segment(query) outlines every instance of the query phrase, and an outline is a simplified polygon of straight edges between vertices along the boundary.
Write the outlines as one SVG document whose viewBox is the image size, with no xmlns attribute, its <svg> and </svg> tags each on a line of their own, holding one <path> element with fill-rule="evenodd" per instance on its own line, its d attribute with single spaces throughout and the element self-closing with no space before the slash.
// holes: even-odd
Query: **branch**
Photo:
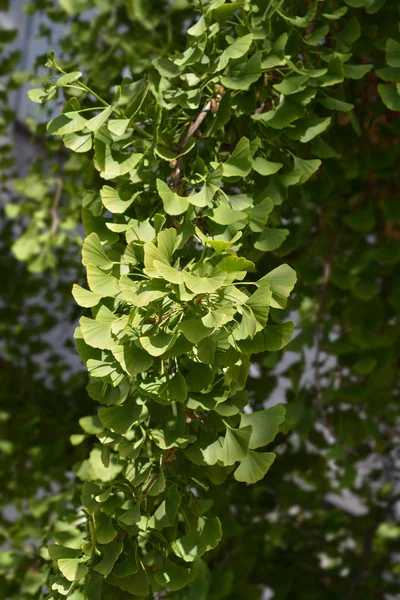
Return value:
<svg viewBox="0 0 400 600">
<path fill-rule="evenodd" d="M 167 449 L 163 457 L 161 464 L 161 469 L 164 467 L 167 462 L 171 462 L 176 459 L 176 448 L 169 448 L 171 449 Z M 160 473 L 155 473 L 152 477 L 142 493 L 141 499 L 141 503 L 145 499 L 151 487 L 158 477 Z"/>
<path fill-rule="evenodd" d="M 56 186 L 56 190 L 53 202 L 51 209 L 52 224 L 50 234 L 55 235 L 61 222 L 59 218 L 57 209 L 58 209 L 61 199 L 63 187 L 63 180 L 61 177 L 57 179 Z"/>
<path fill-rule="evenodd" d="M 317 394 L 317 406 L 322 418 L 325 422 L 326 417 L 324 411 L 322 400 L 322 385 L 320 367 L 321 339 L 322 339 L 322 320 L 324 313 L 326 297 L 330 279 L 333 263 L 335 255 L 339 248 L 341 239 L 346 226 L 342 226 L 335 239 L 328 257 L 324 265 L 324 270 L 323 283 L 319 295 L 318 309 L 316 318 L 315 339 L 315 354 L 314 358 L 315 378 Z"/>
<path fill-rule="evenodd" d="M 218 111 L 220 103 L 225 92 L 224 86 L 217 85 L 216 88 L 217 93 L 215 97 L 211 99 L 206 103 L 201 111 L 196 118 L 191 124 L 187 134 L 183 141 L 179 147 L 181 151 L 185 150 L 190 140 L 196 133 L 210 111 L 214 113 Z M 174 184 L 174 189 L 176 190 L 180 184 L 183 160 L 180 156 L 176 162 L 176 166 L 172 176 Z"/>
<path fill-rule="evenodd" d="M 361 561 L 358 569 L 350 584 L 347 600 L 353 600 L 357 589 L 361 583 L 364 575 L 368 568 L 371 557 L 374 538 L 377 530 L 381 524 L 387 518 L 395 504 L 400 500 L 400 496 L 398 495 L 390 499 L 380 513 L 374 524 L 368 530 L 364 539 L 361 557 Z"/>
</svg>

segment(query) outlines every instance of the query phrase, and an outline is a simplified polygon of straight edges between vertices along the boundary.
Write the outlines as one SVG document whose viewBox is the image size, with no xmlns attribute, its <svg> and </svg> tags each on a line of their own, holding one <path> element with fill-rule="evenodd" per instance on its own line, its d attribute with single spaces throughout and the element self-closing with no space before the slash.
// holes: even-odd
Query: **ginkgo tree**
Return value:
<svg viewBox="0 0 400 600">
<path fill-rule="evenodd" d="M 8 203 L 7 212 L 13 218 L 29 215 L 29 226 L 13 247 L 17 257 L 27 261 L 32 272 L 62 263 L 56 248 L 70 249 L 80 243 L 76 230 L 80 217 L 84 228 L 82 263 L 87 281 L 74 282 L 72 294 L 82 311 L 74 339 L 90 380 L 86 388 L 93 405 L 70 438 L 74 448 L 85 448 L 74 466 L 76 483 L 45 509 L 58 515 L 49 518 L 33 597 L 85 599 L 172 597 L 177 599 L 258 598 L 271 582 L 277 598 L 336 597 L 338 592 L 366 599 L 365 560 L 350 582 L 338 572 L 322 579 L 311 592 L 312 569 L 298 586 L 263 577 L 258 549 L 274 564 L 279 560 L 263 547 L 271 535 L 273 547 L 281 548 L 292 534 L 289 512 L 281 519 L 282 532 L 265 529 L 267 508 L 262 500 L 269 476 L 282 510 L 317 488 L 320 502 L 334 488 L 354 485 L 358 463 L 373 449 L 391 460 L 393 448 L 385 442 L 396 413 L 391 403 L 399 388 L 393 372 L 398 336 L 396 290 L 386 289 L 399 255 L 390 255 L 399 213 L 387 199 L 394 184 L 393 166 L 397 155 L 396 121 L 390 112 L 398 110 L 399 11 L 395 2 L 353 0 L 310 3 L 308 8 L 277 2 L 158 2 L 159 14 L 143 2 L 62 2 L 60 9 L 42 4 L 51 16 L 66 12 L 82 39 L 78 62 L 66 42 L 60 55 L 50 52 L 45 66 L 50 71 L 42 86 L 28 91 L 31 101 L 49 107 L 49 149 L 68 157 L 62 173 L 43 181 L 57 189 L 41 207 L 41 165 L 15 186 L 20 191 L 28 184 L 29 203 Z M 287 311 L 297 311 L 303 330 L 289 345 L 301 358 L 289 371 L 291 386 L 286 405 L 263 407 L 270 385 L 267 374 L 249 380 L 251 366 L 273 369 L 295 330 Z M 397 502 L 395 478 L 387 480 L 384 473 L 366 495 L 378 517 L 368 529 L 374 536 Z M 95 40 L 106 40 L 107 58 L 88 56 L 91 43 L 77 15 L 96 8 L 101 28 Z M 304 500 L 304 521 L 308 506 L 314 509 L 323 540 L 333 532 L 342 543 L 347 519 L 338 517 L 333 528 L 315 503 Z M 130 36 L 117 28 L 125 24 L 139 33 L 128 63 L 132 77 L 120 76 Z M 307 346 L 315 351 L 313 387 L 300 380 L 307 367 Z M 386 418 L 372 404 L 377 388 L 389 412 Z M 385 239 L 381 240 L 381 229 L 374 198 L 383 204 Z M 392 556 L 383 534 L 377 555 Z M 363 146 L 377 149 L 373 164 L 363 155 Z M 294 300 L 289 299 L 296 282 L 295 267 L 301 277 Z M 367 556 L 372 553 L 372 540 L 360 541 Z M 379 39 L 374 21 L 378 17 L 385 27 Z M 358 415 L 351 403 L 359 401 L 364 412 Z M 247 530 L 258 536 L 255 542 L 245 536 Z M 396 568 L 386 583 L 389 592 Z M 336 357 L 331 368 L 326 353 Z"/>
</svg>

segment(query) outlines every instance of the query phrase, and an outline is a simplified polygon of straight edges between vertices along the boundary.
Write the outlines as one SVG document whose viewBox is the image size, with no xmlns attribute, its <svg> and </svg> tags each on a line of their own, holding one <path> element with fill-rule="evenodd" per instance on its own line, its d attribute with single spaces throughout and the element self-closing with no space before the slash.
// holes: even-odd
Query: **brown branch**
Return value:
<svg viewBox="0 0 400 600">
<path fill-rule="evenodd" d="M 346 455 L 350 454 L 352 451 L 339 436 L 338 437 L 332 429 L 328 421 L 323 404 L 322 397 L 323 387 L 320 366 L 321 345 L 322 337 L 322 320 L 324 315 L 326 298 L 330 280 L 334 259 L 340 245 L 343 234 L 346 229 L 346 225 L 344 223 L 339 230 L 333 243 L 329 254 L 324 266 L 323 283 L 319 295 L 318 309 L 316 318 L 314 368 L 316 391 L 316 405 L 323 424 L 333 438 L 343 449 Z M 369 194 L 365 191 L 355 204 L 351 212 L 353 215 L 365 202 Z"/>
<path fill-rule="evenodd" d="M 167 462 L 171 462 L 176 459 L 176 448 L 173 447 L 166 450 L 161 462 L 161 471 Z M 158 477 L 160 473 L 155 473 L 150 480 L 143 491 L 141 497 L 141 503 L 145 499 L 151 487 Z"/>
<path fill-rule="evenodd" d="M 267 99 L 265 99 L 260 106 L 255 110 L 253 114 L 257 115 L 262 113 L 263 112 L 265 108 L 267 103 Z"/>
<path fill-rule="evenodd" d="M 359 567 L 354 577 L 351 581 L 347 597 L 347 600 L 354 600 L 357 589 L 362 582 L 364 575 L 368 568 L 372 553 L 374 537 L 380 525 L 389 515 L 396 502 L 400 501 L 400 496 L 395 496 L 388 501 L 385 507 L 383 507 L 375 522 L 368 530 L 364 539 Z"/>
<path fill-rule="evenodd" d="M 322 399 L 322 381 L 320 369 L 321 339 L 322 341 L 322 320 L 324 313 L 326 297 L 329 284 L 334 259 L 340 245 L 341 238 L 346 227 L 343 225 L 339 231 L 335 239 L 330 252 L 324 266 L 323 283 L 319 295 L 318 309 L 316 318 L 315 337 L 315 353 L 314 360 L 315 378 L 317 394 L 317 406 L 325 425 L 326 425 L 326 417 L 323 406 Z"/>
<path fill-rule="evenodd" d="M 194 121 L 191 124 L 187 134 L 183 141 L 179 147 L 180 151 L 184 151 L 187 147 L 191 139 L 197 131 L 210 111 L 214 113 L 218 111 L 222 97 L 226 91 L 222 86 L 218 85 L 216 88 L 216 93 L 215 97 L 210 99 L 205 105 Z M 182 178 L 182 171 L 183 161 L 182 157 L 179 157 L 176 162 L 175 169 L 172 175 L 172 179 L 174 184 L 174 189 L 177 190 Z"/>
<path fill-rule="evenodd" d="M 57 179 L 56 186 L 56 190 L 53 202 L 50 213 L 52 218 L 51 235 L 55 235 L 61 222 L 58 215 L 58 209 L 61 199 L 63 187 L 63 180 L 61 177 Z"/>
<path fill-rule="evenodd" d="M 205 105 L 195 120 L 190 126 L 187 134 L 184 140 L 181 145 L 181 150 L 185 150 L 190 140 L 199 128 L 210 110 L 211 110 L 212 103 L 210 99 Z"/>
</svg>

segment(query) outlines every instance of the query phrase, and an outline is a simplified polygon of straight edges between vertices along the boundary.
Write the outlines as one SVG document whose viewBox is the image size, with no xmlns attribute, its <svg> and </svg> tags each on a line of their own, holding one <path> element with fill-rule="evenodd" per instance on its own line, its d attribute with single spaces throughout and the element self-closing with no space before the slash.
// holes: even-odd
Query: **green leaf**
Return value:
<svg viewBox="0 0 400 600">
<path fill-rule="evenodd" d="M 236 90 L 248 90 L 250 86 L 260 78 L 261 74 L 261 52 L 256 52 L 246 63 L 238 65 L 232 69 L 229 76 L 221 76 L 220 79 L 222 85 L 226 88 Z"/>
<path fill-rule="evenodd" d="M 158 584 L 173 591 L 179 590 L 190 584 L 196 577 L 196 571 L 192 569 L 179 566 L 168 559 L 166 561 L 159 571 L 155 574 L 155 579 Z"/>
<path fill-rule="evenodd" d="M 238 221 L 243 221 L 248 219 L 248 215 L 244 212 L 239 210 L 235 210 L 225 198 L 220 200 L 216 208 L 214 208 L 212 212 L 209 216 L 210 219 L 221 225 L 231 225 Z"/>
<path fill-rule="evenodd" d="M 334 98 L 330 97 L 319 98 L 319 103 L 326 108 L 330 110 L 335 110 L 345 112 L 351 111 L 354 107 L 354 105 L 350 103 Z"/>
<path fill-rule="evenodd" d="M 86 122 L 86 128 L 95 133 L 95 132 L 99 130 L 102 125 L 106 122 L 114 110 L 114 106 L 109 106 L 103 110 L 97 115 Z"/>
<path fill-rule="evenodd" d="M 265 328 L 263 332 L 264 342 L 264 349 L 268 351 L 274 352 L 280 350 L 288 344 L 293 334 L 294 328 L 294 323 L 289 321 L 281 324 L 274 325 L 270 325 Z"/>
<path fill-rule="evenodd" d="M 114 297 L 119 294 L 119 287 L 117 279 L 111 275 L 108 274 L 92 264 L 87 264 L 87 278 L 89 286 L 91 291 L 103 297 L 109 296 Z"/>
<path fill-rule="evenodd" d="M 43 104 L 48 98 L 48 92 L 46 92 L 41 88 L 36 88 L 28 90 L 27 94 L 30 100 L 35 103 Z"/>
<path fill-rule="evenodd" d="M 321 164 L 321 160 L 317 159 L 302 159 L 296 156 L 293 156 L 294 160 L 294 169 L 301 171 L 301 177 L 297 185 L 302 185 L 320 168 Z"/>
<path fill-rule="evenodd" d="M 96 306 L 100 301 L 102 297 L 101 296 L 83 288 L 77 284 L 73 284 L 72 293 L 74 298 L 78 305 L 82 307 L 89 308 Z"/>
<path fill-rule="evenodd" d="M 235 429 L 227 427 L 220 459 L 225 466 L 233 465 L 236 462 L 243 459 L 246 455 L 248 450 L 250 438 L 252 430 L 251 426 L 247 426 L 239 429 Z"/>
<path fill-rule="evenodd" d="M 207 551 L 216 547 L 222 536 L 222 530 L 219 518 L 200 518 L 197 531 L 191 531 L 181 538 L 171 543 L 171 548 L 175 554 L 186 562 L 192 562 L 198 559 Z"/>
<path fill-rule="evenodd" d="M 223 174 L 223 167 L 221 163 L 209 176 L 206 181 L 202 189 L 197 193 L 187 197 L 187 200 L 192 204 L 199 207 L 204 207 L 209 206 L 216 193 L 220 188 L 222 178 Z"/>
<path fill-rule="evenodd" d="M 60 545 L 61 544 L 51 544 L 48 546 L 48 550 L 50 557 L 53 561 L 57 561 L 58 559 L 67 558 L 78 558 L 82 553 L 80 549 L 75 549 Z"/>
<path fill-rule="evenodd" d="M 65 85 L 67 85 L 76 81 L 82 77 L 82 73 L 79 71 L 73 71 L 62 76 L 57 80 L 56 85 L 57 87 L 61 87 Z"/>
<path fill-rule="evenodd" d="M 265 327 L 268 318 L 270 305 L 272 294 L 271 288 L 268 282 L 262 281 L 258 288 L 250 297 L 246 302 L 246 306 L 250 307 L 258 323 L 263 327 Z"/>
<path fill-rule="evenodd" d="M 176 269 L 168 265 L 157 260 L 154 260 L 153 265 L 156 271 L 158 276 L 162 277 L 162 278 L 170 283 L 178 284 L 182 284 L 184 280 L 184 276 L 183 272 Z"/>
<path fill-rule="evenodd" d="M 107 256 L 103 249 L 99 236 L 94 232 L 86 237 L 83 244 L 82 253 L 82 264 L 86 266 L 90 264 L 105 270 L 111 269 L 114 263 Z"/>
<path fill-rule="evenodd" d="M 118 520 L 120 522 L 124 525 L 131 526 L 137 523 L 141 520 L 140 508 L 140 504 L 138 503 L 132 508 L 128 510 L 121 515 L 119 515 Z"/>
<path fill-rule="evenodd" d="M 286 238 L 289 234 L 289 230 L 285 229 L 268 228 L 267 226 L 258 238 L 254 245 L 255 248 L 263 252 L 272 251 L 280 247 Z"/>
<path fill-rule="evenodd" d="M 139 568 L 137 557 L 137 544 L 129 540 L 125 540 L 124 544 L 124 548 L 123 557 L 116 565 L 113 570 L 113 575 L 117 578 L 125 578 L 138 572 Z"/>
<path fill-rule="evenodd" d="M 250 151 L 250 143 L 248 139 L 243 136 L 238 143 L 229 159 L 223 164 L 223 169 L 224 177 L 246 177 L 250 172 L 252 168 L 252 163 Z"/>
<path fill-rule="evenodd" d="M 157 334 L 150 337 L 141 336 L 139 340 L 143 348 L 152 356 L 156 357 L 160 356 L 173 346 L 178 336 L 167 333 L 161 332 Z"/>
<path fill-rule="evenodd" d="M 110 142 L 106 143 L 97 138 L 95 140 L 95 156 L 96 164 L 102 178 L 108 180 L 116 178 L 126 174 L 133 170 L 142 158 L 144 156 L 139 153 L 134 153 L 126 154 L 111 149 Z"/>
<path fill-rule="evenodd" d="M 281 169 L 283 165 L 282 163 L 278 163 L 272 162 L 262 157 L 258 157 L 253 160 L 253 169 L 258 173 L 265 176 L 273 175 Z"/>
<path fill-rule="evenodd" d="M 132 399 L 126 401 L 123 405 L 114 407 L 100 408 L 98 412 L 98 416 L 103 425 L 109 429 L 118 433 L 124 434 L 131 428 L 134 423 L 138 422 L 144 405 L 138 404 L 136 400 Z"/>
<path fill-rule="evenodd" d="M 78 581 L 84 577 L 85 577 L 88 572 L 88 568 L 84 564 L 82 559 L 70 558 L 63 558 L 59 559 L 57 563 L 60 570 L 65 577 L 69 581 Z"/>
<path fill-rule="evenodd" d="M 244 482 L 251 484 L 255 483 L 263 478 L 274 461 L 276 454 L 274 453 L 260 453 L 249 450 L 249 451 L 246 457 L 240 464 L 234 473 L 234 477 L 237 481 Z"/>
<path fill-rule="evenodd" d="M 291 139 L 297 140 L 303 143 L 307 143 L 313 139 L 317 136 L 323 133 L 328 128 L 331 123 L 331 117 L 324 118 L 310 117 L 311 118 L 302 119 L 297 122 L 295 128 L 287 132 L 287 136 Z"/>
<path fill-rule="evenodd" d="M 277 405 L 268 409 L 254 412 L 249 414 L 243 413 L 241 416 L 240 427 L 252 426 L 251 435 L 249 445 L 250 450 L 265 446 L 274 440 L 279 430 L 279 425 L 284 422 L 285 416 L 285 409 L 283 405 Z"/>
<path fill-rule="evenodd" d="M 63 137 L 63 142 L 65 146 L 74 152 L 79 153 L 84 153 L 89 151 L 92 147 L 92 137 L 91 133 L 83 134 L 71 133 L 73 134 L 68 134 Z"/>
<path fill-rule="evenodd" d="M 96 415 L 91 415 L 89 416 L 83 417 L 79 419 L 79 424 L 82 429 L 86 433 L 90 435 L 95 435 L 104 431 L 104 428 Z"/>
<path fill-rule="evenodd" d="M 187 211 L 189 207 L 189 202 L 188 198 L 179 196 L 179 195 L 172 191 L 166 183 L 159 179 L 157 179 L 157 189 L 159 194 L 162 199 L 165 212 L 170 215 L 179 215 Z"/>
<path fill-rule="evenodd" d="M 201 16 L 197 23 L 191 27 L 187 30 L 187 34 L 192 37 L 201 37 L 206 31 L 206 22 L 204 16 Z"/>
<path fill-rule="evenodd" d="M 83 337 L 86 343 L 94 348 L 105 349 L 110 349 L 114 345 L 114 341 L 111 330 L 112 322 L 107 323 L 87 318 L 88 317 L 81 317 L 80 321 L 80 325 Z"/>
<path fill-rule="evenodd" d="M 184 281 L 187 287 L 195 294 L 209 294 L 213 293 L 222 287 L 225 282 L 226 278 L 226 273 L 217 273 L 216 275 L 208 277 L 197 277 L 191 274 L 192 273 L 183 272 Z"/>
<path fill-rule="evenodd" d="M 400 67 L 400 43 L 390 38 L 386 41 L 386 60 L 388 65 L 392 67 Z"/>
<path fill-rule="evenodd" d="M 125 199 L 122 198 L 116 189 L 109 186 L 103 186 L 100 191 L 101 200 L 106 209 L 115 214 L 121 214 L 125 212 L 138 196 L 139 192 L 132 194 L 129 198 Z"/>
<path fill-rule="evenodd" d="M 126 346 L 122 346 L 112 347 L 113 354 L 125 372 L 132 376 L 135 376 L 148 370 L 153 364 L 153 359 L 144 351 L 140 348 L 134 345 Z"/>
<path fill-rule="evenodd" d="M 283 129 L 304 115 L 305 110 L 303 106 L 292 99 L 287 97 L 285 97 L 281 104 L 276 108 L 266 112 L 252 115 L 252 119 L 263 122 L 265 124 L 275 129 Z"/>
<path fill-rule="evenodd" d="M 394 87 L 382 84 L 377 85 L 378 91 L 380 95 L 385 106 L 391 110 L 396 111 L 400 111 L 400 95 L 398 91 Z"/>
<path fill-rule="evenodd" d="M 287 299 L 293 289 L 297 279 L 295 271 L 286 264 L 283 264 L 278 267 L 260 279 L 258 283 L 265 281 L 269 283 L 272 293 L 272 297 L 271 306 L 274 308 L 286 308 Z"/>
<path fill-rule="evenodd" d="M 168 391 L 170 398 L 179 402 L 185 402 L 187 398 L 188 392 L 186 383 L 185 379 L 181 373 L 178 370 L 168 381 Z"/>
<path fill-rule="evenodd" d="M 107 580 L 112 585 L 116 585 L 122 590 L 127 592 L 133 596 L 132 600 L 145 600 L 149 593 L 150 589 L 150 582 L 145 569 L 140 565 L 138 570 L 134 574 L 124 577 L 117 577 L 112 573 Z M 117 596 L 118 600 L 119 600 L 120 592 Z M 114 594 L 113 599 L 114 600 L 115 596 Z"/>
<path fill-rule="evenodd" d="M 99 509 L 96 509 L 93 515 L 93 521 L 95 532 L 96 539 L 99 544 L 108 544 L 113 541 L 118 531 L 113 527 L 111 517 L 102 513 Z"/>
<path fill-rule="evenodd" d="M 120 555 L 123 549 L 123 542 L 118 542 L 99 547 L 101 554 L 101 558 L 100 562 L 93 567 L 94 571 L 95 571 L 101 574 L 106 578 L 111 572 L 115 563 Z"/>
<path fill-rule="evenodd" d="M 182 321 L 179 325 L 179 330 L 182 331 L 186 338 L 187 339 L 194 344 L 198 343 L 203 339 L 209 336 L 213 332 L 212 328 L 205 327 L 200 319 L 187 319 Z"/>
<path fill-rule="evenodd" d="M 181 497 L 175 484 L 171 484 L 169 487 L 169 491 L 167 496 L 156 510 L 148 522 L 148 527 L 161 531 L 166 527 L 170 527 L 174 524 L 175 520 L 181 500 Z"/>
<path fill-rule="evenodd" d="M 68 112 L 60 115 L 55 118 L 48 123 L 47 128 L 50 134 L 64 135 L 82 131 L 86 127 L 87 121 L 79 112 Z"/>
<path fill-rule="evenodd" d="M 226 67 L 230 61 L 240 58 L 248 51 L 252 43 L 253 39 L 253 34 L 248 34 L 244 36 L 237 39 L 229 46 L 224 50 L 218 59 L 215 71 L 220 71 Z"/>
<path fill-rule="evenodd" d="M 372 64 L 361 65 L 357 65 L 343 64 L 344 73 L 345 77 L 356 80 L 361 79 L 373 68 Z"/>
</svg>

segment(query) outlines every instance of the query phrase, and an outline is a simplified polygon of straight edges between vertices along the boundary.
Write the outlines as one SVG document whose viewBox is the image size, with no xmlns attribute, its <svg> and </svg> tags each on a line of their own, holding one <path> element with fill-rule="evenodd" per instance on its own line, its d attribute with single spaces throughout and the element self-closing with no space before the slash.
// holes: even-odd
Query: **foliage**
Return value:
<svg viewBox="0 0 400 600">
<path fill-rule="evenodd" d="M 8 217 L 30 219 L 24 234 L 12 245 L 15 254 L 34 274 L 51 267 L 60 275 L 75 259 L 80 211 L 85 233 L 81 256 L 89 288 L 83 287 L 81 271 L 74 274 L 73 298 L 85 310 L 75 334 L 76 345 L 89 374 L 88 395 L 101 406 L 94 407 L 82 391 L 70 397 L 63 410 L 64 427 L 54 424 L 53 406 L 38 393 L 41 419 L 60 430 L 59 455 L 52 448 L 45 486 L 60 480 L 63 491 L 30 508 L 33 517 L 46 523 L 45 543 L 20 587 L 18 570 L 25 559 L 18 539 L 0 565 L 7 577 L 3 587 L 5 597 L 71 599 L 172 597 L 177 599 L 260 598 L 263 584 L 271 586 L 277 598 L 376 598 L 397 590 L 398 569 L 392 543 L 399 535 L 391 520 L 397 497 L 395 457 L 398 381 L 396 370 L 399 332 L 396 278 L 398 255 L 396 159 L 398 155 L 399 65 L 399 8 L 395 1 L 311 1 L 306 14 L 301 3 L 155 2 L 100 2 L 64 0 L 56 8 L 51 1 L 34 3 L 55 21 L 71 22 L 71 33 L 61 44 L 62 56 L 47 55 L 51 78 L 29 92 L 30 99 L 48 107 L 49 168 L 40 161 L 13 188 L 30 199 L 7 203 Z M 294 330 L 286 306 L 297 277 L 286 261 L 297 271 L 300 280 L 288 305 L 299 321 L 300 331 L 288 347 L 297 357 L 285 372 L 290 384 L 285 404 L 264 408 L 265 397 L 281 384 L 276 369 Z M 357 488 L 369 513 L 355 521 L 338 508 L 326 509 L 329 491 Z M 48 455 L 44 430 L 31 459 L 32 487 L 26 492 L 10 487 L 7 499 L 27 498 L 43 482 L 35 477 Z M 19 441 L 15 464 L 24 464 L 24 442 L 13 422 L 6 435 Z M 369 478 L 357 477 L 361 463 L 375 458 Z M 63 475 L 75 458 L 76 482 L 67 485 Z M 62 455 L 68 428 L 74 449 Z M 56 99 L 65 100 L 60 114 L 53 112 Z M 45 125 L 29 124 L 42 138 Z M 14 467 L 1 473 L 5 480 L 13 478 Z M 30 537 L 25 521 L 19 538 Z M 89 28 L 86 10 L 96 11 Z M 73 428 L 79 411 L 80 434 Z M 35 408 L 26 423 L 34 424 Z"/>
</svg>

